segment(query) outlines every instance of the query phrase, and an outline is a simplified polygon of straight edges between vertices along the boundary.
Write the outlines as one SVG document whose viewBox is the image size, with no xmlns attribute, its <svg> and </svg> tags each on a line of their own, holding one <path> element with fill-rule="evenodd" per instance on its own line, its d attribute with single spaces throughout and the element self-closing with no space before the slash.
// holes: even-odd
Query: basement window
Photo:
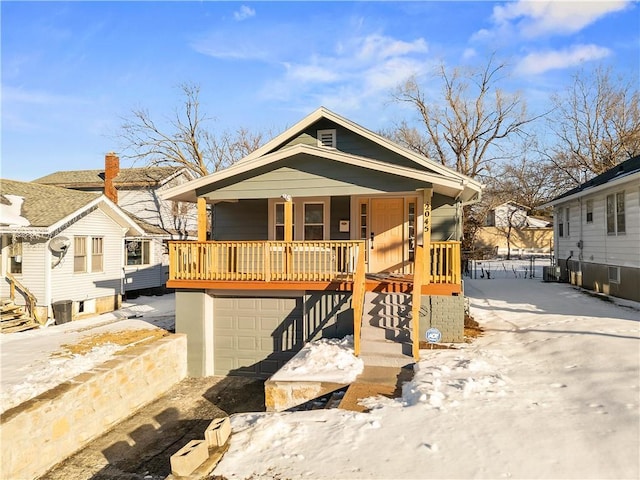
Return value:
<svg viewBox="0 0 640 480">
<path fill-rule="evenodd" d="M 608 279 L 610 283 L 615 284 L 619 284 L 620 282 L 620 267 L 610 266 L 608 268 Z"/>
<path fill-rule="evenodd" d="M 319 147 L 332 148 L 336 148 L 337 144 L 336 137 L 336 129 L 326 129 L 324 130 L 317 130 L 317 144 Z"/>
</svg>

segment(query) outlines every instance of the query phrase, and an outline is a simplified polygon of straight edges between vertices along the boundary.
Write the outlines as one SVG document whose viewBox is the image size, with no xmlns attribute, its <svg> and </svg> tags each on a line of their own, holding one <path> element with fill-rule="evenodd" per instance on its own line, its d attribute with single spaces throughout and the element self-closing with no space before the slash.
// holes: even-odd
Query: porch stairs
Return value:
<svg viewBox="0 0 640 480">
<path fill-rule="evenodd" d="M 412 299 L 410 294 L 366 292 L 363 313 L 361 337 L 361 352 L 360 357 L 364 363 L 364 370 L 348 388 L 338 408 L 355 411 L 366 411 L 366 408 L 357 402 L 362 399 L 371 396 L 382 395 L 391 398 L 401 396 L 402 384 L 412 378 L 414 360 L 412 356 L 411 321 L 411 305 Z"/>
<path fill-rule="evenodd" d="M 1 317 L 0 322 L 0 329 L 1 333 L 10 333 L 17 332 L 39 328 L 38 322 L 27 314 L 22 306 L 15 305 L 13 301 L 9 299 L 2 299 L 0 302 Z"/>
</svg>

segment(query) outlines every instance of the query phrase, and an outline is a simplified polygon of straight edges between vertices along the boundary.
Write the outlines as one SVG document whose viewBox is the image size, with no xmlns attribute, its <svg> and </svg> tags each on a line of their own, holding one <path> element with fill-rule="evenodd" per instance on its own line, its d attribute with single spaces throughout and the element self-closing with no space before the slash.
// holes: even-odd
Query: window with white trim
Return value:
<svg viewBox="0 0 640 480">
<path fill-rule="evenodd" d="M 22 274 L 23 248 L 23 240 L 20 238 L 15 238 L 10 245 L 9 252 L 9 272 L 13 274 Z"/>
<path fill-rule="evenodd" d="M 150 250 L 150 241 L 145 239 L 137 239 L 133 240 L 125 240 L 125 265 L 129 266 L 138 265 L 149 265 L 151 259 Z"/>
<path fill-rule="evenodd" d="M 103 237 L 95 237 L 91 239 L 92 246 L 91 255 L 91 272 L 103 272 L 103 267 L 104 241 Z"/>
<path fill-rule="evenodd" d="M 284 210 L 284 203 L 276 203 L 274 206 L 275 210 L 274 219 L 274 239 L 280 241 L 284 240 L 285 227 Z M 292 205 L 292 237 L 290 237 L 295 239 L 295 205 Z"/>
<path fill-rule="evenodd" d="M 87 238 L 82 236 L 74 236 L 74 273 L 85 273 L 87 270 Z"/>
<path fill-rule="evenodd" d="M 586 203 L 586 223 L 592 223 L 593 221 L 593 200 L 587 200 Z"/>
<path fill-rule="evenodd" d="M 570 208 L 568 207 L 566 208 L 565 209 L 565 233 L 566 237 L 569 237 L 570 235 Z"/>
<path fill-rule="evenodd" d="M 618 235 L 626 233 L 625 204 L 625 199 L 624 192 L 618 192 L 614 194 L 607 195 L 606 200 L 606 218 L 607 234 L 612 235 Z"/>
<path fill-rule="evenodd" d="M 319 147 L 332 148 L 336 148 L 337 144 L 336 135 L 336 129 L 327 129 L 323 130 L 317 130 L 317 144 Z"/>
<path fill-rule="evenodd" d="M 564 228 L 563 209 L 558 207 L 557 212 L 557 220 L 558 236 L 560 237 L 564 237 Z"/>
<path fill-rule="evenodd" d="M 304 203 L 304 240 L 324 240 L 324 203 Z"/>
</svg>

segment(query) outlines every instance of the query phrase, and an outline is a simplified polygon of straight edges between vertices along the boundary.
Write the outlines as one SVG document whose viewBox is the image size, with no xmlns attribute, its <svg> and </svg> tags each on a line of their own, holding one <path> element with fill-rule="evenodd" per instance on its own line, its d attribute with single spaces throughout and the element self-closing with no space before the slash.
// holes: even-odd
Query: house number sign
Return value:
<svg viewBox="0 0 640 480">
<path fill-rule="evenodd" d="M 426 202 L 423 206 L 423 218 L 424 232 L 426 232 L 430 231 L 431 223 L 430 212 L 431 214 L 431 204 Z"/>
</svg>

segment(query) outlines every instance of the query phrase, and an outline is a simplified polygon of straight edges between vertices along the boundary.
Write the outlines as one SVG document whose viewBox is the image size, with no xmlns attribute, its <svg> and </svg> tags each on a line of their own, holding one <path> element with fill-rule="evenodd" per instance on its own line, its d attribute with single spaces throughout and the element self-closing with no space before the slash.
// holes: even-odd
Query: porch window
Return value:
<svg viewBox="0 0 640 480">
<path fill-rule="evenodd" d="M 20 238 L 13 240 L 10 246 L 9 261 L 9 269 L 10 273 L 15 274 L 22 274 L 23 244 L 23 240 Z"/>
<path fill-rule="evenodd" d="M 275 231 L 275 240 L 280 241 L 284 240 L 285 225 L 284 214 L 284 203 L 275 203 L 275 219 L 274 223 Z M 293 213 L 292 218 L 293 216 L 292 234 L 291 238 L 295 238 L 295 205 L 292 206 Z"/>
<path fill-rule="evenodd" d="M 324 240 L 324 203 L 304 203 L 304 240 Z"/>
<path fill-rule="evenodd" d="M 96 237 L 92 239 L 92 251 L 91 272 L 103 272 L 103 254 L 104 244 L 103 237 Z"/>
<path fill-rule="evenodd" d="M 87 271 L 86 264 L 87 266 L 87 251 L 86 247 L 87 241 L 86 237 L 76 236 L 74 239 L 74 273 L 83 273 Z"/>
<path fill-rule="evenodd" d="M 617 192 L 619 193 L 608 195 L 606 198 L 606 214 L 607 234 L 612 235 L 617 235 L 625 233 L 626 229 L 624 192 Z"/>
<path fill-rule="evenodd" d="M 336 140 L 336 129 L 327 129 L 325 130 L 317 130 L 317 144 L 319 147 L 332 148 L 336 148 L 337 143 Z"/>
<path fill-rule="evenodd" d="M 409 241 L 408 252 L 408 261 L 414 261 L 415 255 L 415 244 L 416 240 L 415 235 L 416 209 L 416 203 L 412 202 L 408 202 L 408 237 Z"/>
<path fill-rule="evenodd" d="M 125 246 L 126 258 L 125 262 L 127 266 L 136 265 L 150 265 L 150 240 L 125 240 Z"/>
<path fill-rule="evenodd" d="M 359 220 L 360 219 L 359 227 L 360 233 L 360 240 L 367 240 L 367 219 L 368 215 L 367 208 L 367 204 L 368 203 L 364 202 L 360 204 Z"/>
</svg>

